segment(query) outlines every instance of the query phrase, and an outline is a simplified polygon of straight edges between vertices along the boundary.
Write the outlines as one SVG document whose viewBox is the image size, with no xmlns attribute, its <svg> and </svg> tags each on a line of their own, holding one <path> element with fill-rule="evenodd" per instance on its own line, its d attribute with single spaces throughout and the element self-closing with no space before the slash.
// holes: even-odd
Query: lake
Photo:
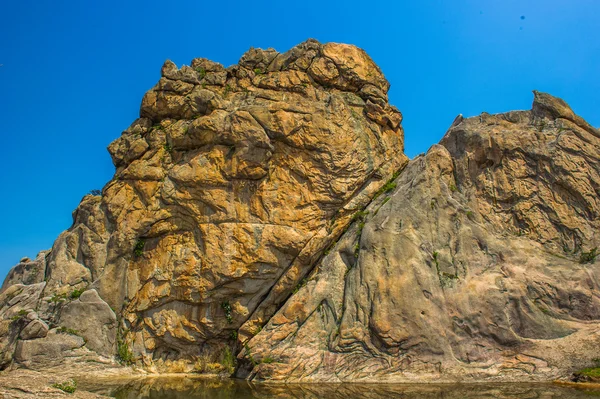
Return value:
<svg viewBox="0 0 600 399">
<path fill-rule="evenodd" d="M 518 383 L 484 384 L 366 384 L 362 383 L 332 384 L 323 383 L 282 385 L 278 384 L 254 384 L 241 380 L 180 377 L 160 378 L 148 378 L 131 381 L 81 382 L 80 387 L 87 390 L 120 399 L 228 399 L 273 398 L 348 399 L 366 398 L 371 399 L 395 398 L 410 399 L 461 399 L 468 398 L 511 399 L 515 398 L 538 399 L 565 399 L 588 398 L 592 396 L 600 396 L 600 390 L 585 390 L 551 384 Z"/>
</svg>

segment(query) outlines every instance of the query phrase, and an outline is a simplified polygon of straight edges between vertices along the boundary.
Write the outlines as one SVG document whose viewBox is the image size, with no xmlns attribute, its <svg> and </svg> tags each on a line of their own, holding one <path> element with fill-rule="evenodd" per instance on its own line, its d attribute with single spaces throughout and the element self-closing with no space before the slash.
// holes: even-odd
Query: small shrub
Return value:
<svg viewBox="0 0 600 399">
<path fill-rule="evenodd" d="M 388 193 L 394 190 L 397 186 L 398 185 L 394 182 L 388 182 L 380 189 L 382 193 Z"/>
<path fill-rule="evenodd" d="M 229 333 L 229 338 L 234 341 L 237 340 L 238 336 L 238 332 L 234 330 L 235 331 L 231 331 L 230 335 Z"/>
<path fill-rule="evenodd" d="M 50 385 L 54 388 L 60 389 L 61 390 L 67 393 L 72 393 L 76 392 L 77 384 L 75 380 L 70 380 L 61 383 L 57 383 Z"/>
<path fill-rule="evenodd" d="M 78 299 L 84 291 L 84 289 L 78 290 L 80 289 L 76 289 L 71 292 L 70 297 L 72 299 Z"/>
<path fill-rule="evenodd" d="M 234 355 L 229 347 L 225 347 L 225 348 L 221 356 L 221 364 L 230 375 L 234 372 L 236 364 L 236 359 Z"/>
<path fill-rule="evenodd" d="M 203 79 L 206 75 L 206 71 L 205 69 L 201 67 L 198 67 L 195 69 L 198 74 L 200 79 Z"/>
<path fill-rule="evenodd" d="M 270 364 L 274 362 L 274 359 L 272 357 L 268 356 L 264 357 L 261 361 L 261 362 L 266 364 Z"/>
<path fill-rule="evenodd" d="M 466 212 L 466 216 L 470 219 L 472 220 L 474 216 L 474 213 L 470 210 Z"/>
<path fill-rule="evenodd" d="M 260 75 L 264 74 L 263 73 L 263 70 L 259 68 L 255 68 L 254 70 L 255 74 Z"/>
<path fill-rule="evenodd" d="M 450 191 L 452 192 L 456 192 L 457 190 L 457 189 L 456 185 L 452 184 L 449 187 Z"/>
<path fill-rule="evenodd" d="M 138 239 L 134 247 L 134 248 L 133 252 L 135 257 L 139 257 L 143 255 L 143 253 L 145 245 L 145 240 L 141 239 Z"/>
<path fill-rule="evenodd" d="M 580 258 L 579 263 L 584 264 L 589 263 L 593 263 L 595 262 L 598 255 L 597 251 L 598 249 L 599 248 L 595 247 L 588 252 L 582 252 Z"/>
<path fill-rule="evenodd" d="M 436 251 L 435 250 L 432 254 L 433 260 L 436 266 L 436 268 L 438 271 L 439 273 L 439 253 Z"/>
<path fill-rule="evenodd" d="M 167 142 L 168 143 L 165 143 L 163 147 L 166 150 L 164 151 L 171 152 L 173 150 L 172 145 Z"/>
<path fill-rule="evenodd" d="M 244 343 L 244 349 L 246 350 L 246 354 L 248 358 L 254 366 L 258 364 L 254 358 L 253 357 L 251 353 L 251 351 L 247 343 Z"/>
<path fill-rule="evenodd" d="M 52 296 L 49 300 L 48 298 L 48 302 L 56 304 L 57 303 L 66 300 L 67 296 L 65 293 L 61 294 L 56 294 L 56 293 L 52 295 Z"/>
<path fill-rule="evenodd" d="M 127 344 L 123 339 L 119 338 L 117 342 L 117 360 L 121 363 L 125 365 L 130 365 L 133 363 L 134 359 L 133 354 L 130 350 L 128 345 Z"/>
<path fill-rule="evenodd" d="M 79 331 L 69 328 L 64 327 L 60 327 L 57 329 L 57 333 L 62 334 L 67 334 L 76 336 L 80 336 L 79 333 Z"/>
<path fill-rule="evenodd" d="M 226 319 L 229 324 L 231 324 L 233 319 L 232 318 L 232 308 L 229 302 L 227 301 L 225 301 L 221 303 L 221 307 L 224 311 Z"/>
<path fill-rule="evenodd" d="M 364 221 L 364 220 L 369 213 L 368 211 L 358 211 L 353 215 L 352 220 L 353 221 L 357 220 Z"/>
<path fill-rule="evenodd" d="M 225 87 L 223 94 L 224 97 L 228 95 L 232 90 L 231 86 L 228 84 L 226 84 Z"/>
<path fill-rule="evenodd" d="M 11 321 L 17 321 L 25 317 L 28 313 L 25 309 L 22 309 L 18 311 L 16 315 L 11 318 Z"/>
<path fill-rule="evenodd" d="M 355 243 L 354 248 L 354 254 L 355 258 L 357 258 L 359 257 L 360 247 L 360 237 L 359 240 Z"/>
<path fill-rule="evenodd" d="M 303 287 L 307 284 L 307 280 L 308 279 L 304 278 L 294 287 L 293 292 L 293 294 L 295 294 Z"/>
<path fill-rule="evenodd" d="M 102 195 L 102 191 L 97 189 L 94 189 L 90 191 L 89 194 L 95 196 L 100 196 Z"/>
</svg>

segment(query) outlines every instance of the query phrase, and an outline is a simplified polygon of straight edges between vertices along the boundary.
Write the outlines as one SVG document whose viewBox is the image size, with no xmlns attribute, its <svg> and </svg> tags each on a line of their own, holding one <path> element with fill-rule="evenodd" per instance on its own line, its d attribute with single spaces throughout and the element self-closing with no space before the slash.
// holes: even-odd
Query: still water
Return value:
<svg viewBox="0 0 600 399">
<path fill-rule="evenodd" d="M 583 390 L 549 384 L 453 384 L 441 385 L 419 384 L 320 384 L 286 385 L 253 384 L 239 380 L 213 380 L 179 377 L 177 378 L 148 378 L 141 380 L 122 382 L 83 382 L 80 386 L 87 390 L 120 399 L 238 399 L 261 398 L 281 398 L 298 399 L 302 398 L 319 399 L 357 399 L 361 398 L 374 399 L 392 398 L 413 399 L 462 399 L 466 398 L 513 399 L 570 399 L 600 397 L 600 391 Z"/>
</svg>

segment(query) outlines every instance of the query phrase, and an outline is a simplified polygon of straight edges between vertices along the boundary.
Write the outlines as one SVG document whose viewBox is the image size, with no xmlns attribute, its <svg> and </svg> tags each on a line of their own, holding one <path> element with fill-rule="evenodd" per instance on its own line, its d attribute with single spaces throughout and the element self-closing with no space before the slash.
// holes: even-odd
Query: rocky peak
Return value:
<svg viewBox="0 0 600 399">
<path fill-rule="evenodd" d="M 252 49 L 242 56 L 238 65 L 227 68 L 200 57 L 180 68 L 168 60 L 162 67 L 160 81 L 143 97 L 139 118 L 108 147 L 117 171 L 100 196 L 87 195 L 74 213 L 74 225 L 59 237 L 46 258 L 45 287 L 40 297 L 64 296 L 69 299 L 72 291 L 95 289 L 118 315 L 119 328 L 106 332 L 106 341 L 115 345 L 117 334 L 139 362 L 152 369 L 168 369 L 182 362 L 190 367 L 199 356 L 218 356 L 225 346 L 246 339 L 260 329 L 308 274 L 327 247 L 345 230 L 352 218 L 405 163 L 400 112 L 387 103 L 388 82 L 365 52 L 353 46 L 310 40 L 282 54 L 272 50 Z M 62 320 L 57 307 L 40 307 L 40 316 L 53 325 L 70 324 L 72 320 Z M 89 303 L 83 302 L 76 309 L 81 313 Z"/>
<path fill-rule="evenodd" d="M 551 380 L 583 366 L 595 359 L 600 319 L 600 276 L 595 264 L 600 238 L 600 136 L 562 100 L 536 91 L 532 110 L 456 118 L 440 143 L 409 163 L 403 152 L 402 114 L 387 102 L 388 81 L 367 54 L 354 46 L 309 40 L 286 52 L 251 49 L 229 68 L 199 57 L 180 69 L 169 60 L 163 65 L 159 82 L 143 97 L 139 118 L 108 147 L 117 171 L 99 195 L 86 195 L 74 213 L 74 225 L 58 237 L 50 251 L 41 253 L 35 261 L 25 259 L 11 271 L 0 292 L 0 367 L 43 368 L 86 361 L 110 363 L 113 353 L 123 364 L 135 363 L 151 371 L 232 370 L 231 353 L 237 355 L 237 376 L 253 380 L 312 381 L 376 381 Z"/>
</svg>

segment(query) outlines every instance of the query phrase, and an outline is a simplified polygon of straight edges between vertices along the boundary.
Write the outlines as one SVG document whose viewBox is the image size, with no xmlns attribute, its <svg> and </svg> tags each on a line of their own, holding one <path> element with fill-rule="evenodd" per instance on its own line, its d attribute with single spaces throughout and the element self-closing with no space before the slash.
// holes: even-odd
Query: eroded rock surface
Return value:
<svg viewBox="0 0 600 399">
<path fill-rule="evenodd" d="M 304 287 L 288 300 L 239 356 L 244 365 L 237 374 L 245 378 L 293 381 L 424 381 L 553 379 L 594 363 L 600 338 L 600 271 L 593 255 L 600 242 L 600 140 L 597 131 L 580 118 L 561 100 L 536 91 L 532 110 L 457 119 L 440 143 L 412 161 L 395 182 L 394 190 L 372 202 L 311 275 Z"/>
<path fill-rule="evenodd" d="M 365 52 L 351 45 L 308 41 L 285 53 L 254 48 L 242 56 L 238 65 L 227 68 L 205 59 L 193 59 L 190 66 L 177 67 L 169 60 L 164 64 L 158 84 L 143 97 L 139 118 L 108 148 L 117 169 L 114 178 L 102 189 L 102 195 L 87 195 L 74 213 L 74 226 L 59 236 L 50 252 L 45 255 L 45 288 L 36 310 L 50 327 L 72 329 L 87 340 L 85 347 L 105 356 L 119 347 L 151 370 L 189 370 L 200 356 L 218 356 L 226 346 L 247 340 L 269 320 L 325 251 L 348 226 L 354 213 L 363 208 L 383 185 L 408 162 L 403 152 L 402 114 L 387 101 L 388 81 Z M 92 288 L 106 304 L 102 312 L 83 298 Z M 113 308 L 121 324 L 115 329 L 108 314 Z M 38 348 L 27 340 L 23 347 Z M 86 290 L 79 300 L 75 295 Z"/>
<path fill-rule="evenodd" d="M 372 60 L 355 46 L 307 41 L 285 53 L 251 48 L 232 68 L 199 58 L 180 68 L 167 60 L 157 85 L 144 96 L 139 117 L 109 148 L 117 172 L 99 195 L 86 195 L 73 215 L 74 224 L 34 261 L 25 259 L 11 271 L 0 292 L 0 368 L 56 369 L 64 365 L 135 363 L 150 371 L 205 371 L 217 363 L 219 370 L 233 369 L 233 355 L 238 355 L 237 376 L 254 380 L 293 381 L 379 381 L 546 380 L 566 375 L 593 362 L 600 339 L 600 292 L 596 253 L 600 238 L 600 134 L 559 99 L 536 91 L 532 110 L 456 119 L 440 143 L 409 163 L 403 152 L 402 114 L 387 101 L 388 83 Z"/>
</svg>

